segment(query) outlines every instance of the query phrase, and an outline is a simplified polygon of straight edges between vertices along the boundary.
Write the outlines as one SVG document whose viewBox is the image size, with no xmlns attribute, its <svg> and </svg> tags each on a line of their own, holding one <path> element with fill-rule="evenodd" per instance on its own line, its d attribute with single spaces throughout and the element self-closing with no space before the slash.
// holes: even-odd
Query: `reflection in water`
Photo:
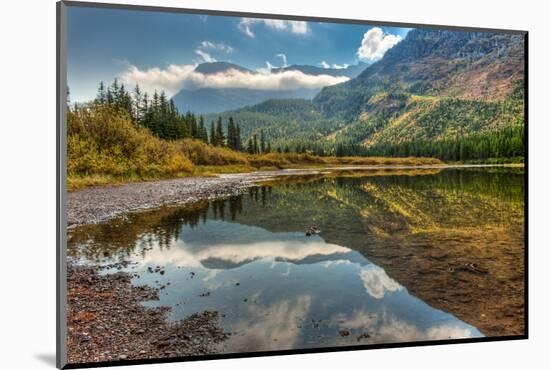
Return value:
<svg viewBox="0 0 550 370">
<path fill-rule="evenodd" d="M 382 268 L 372 265 L 371 265 L 361 271 L 360 276 L 367 291 L 373 298 L 380 299 L 384 298 L 385 291 L 392 292 L 401 290 L 402 288 L 397 282 L 390 278 Z"/>
<path fill-rule="evenodd" d="M 521 284 L 523 277 L 518 255 L 522 253 L 522 228 L 523 190 L 520 172 L 465 171 L 444 171 L 431 176 L 411 176 L 306 178 L 252 188 L 247 194 L 227 199 L 130 215 L 128 219 L 70 230 L 68 253 L 85 261 L 108 263 L 122 258 L 138 262 L 127 269 L 139 275 L 133 283 L 162 287 L 160 301 L 146 304 L 172 306 L 172 319 L 179 319 L 206 309 L 219 310 L 223 327 L 233 334 L 220 351 L 233 352 L 473 337 L 483 335 L 475 326 L 482 325 L 484 334 L 497 327 L 504 307 L 490 304 L 506 299 L 515 300 L 509 307 L 521 318 L 523 312 Z M 451 273 L 453 266 L 472 259 L 491 270 L 489 276 L 476 276 L 463 272 Z M 323 232 L 307 238 L 303 232 L 313 225 L 318 225 Z M 164 274 L 148 273 L 148 267 L 163 266 Z M 514 324 L 508 312 L 503 312 L 502 317 Z M 516 268 L 510 269 L 508 263 L 514 263 Z"/>
</svg>

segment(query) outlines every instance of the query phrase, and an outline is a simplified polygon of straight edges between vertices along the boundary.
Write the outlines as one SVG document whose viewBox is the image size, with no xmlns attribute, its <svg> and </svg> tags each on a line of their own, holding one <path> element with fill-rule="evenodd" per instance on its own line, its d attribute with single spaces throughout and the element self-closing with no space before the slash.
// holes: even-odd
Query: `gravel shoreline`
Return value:
<svg viewBox="0 0 550 370">
<path fill-rule="evenodd" d="M 156 208 L 166 205 L 185 204 L 201 200 L 240 194 L 245 189 L 256 185 L 260 182 L 280 177 L 318 174 L 337 171 L 362 170 L 389 170 L 440 169 L 470 167 L 495 167 L 501 165 L 426 165 L 424 166 L 346 166 L 305 169 L 290 169 L 271 171 L 259 171 L 250 173 L 228 174 L 222 174 L 217 177 L 192 177 L 146 182 L 141 182 L 118 185 L 93 187 L 67 193 L 66 209 L 67 227 L 74 227 L 79 225 L 100 223 L 119 216 L 128 212 L 133 212 Z"/>
<path fill-rule="evenodd" d="M 192 177 L 146 182 L 129 183 L 121 185 L 103 186 L 93 187 L 67 193 L 67 227 L 74 227 L 79 225 L 100 223 L 116 217 L 128 212 L 142 211 L 167 205 L 192 203 L 201 200 L 236 195 L 248 188 L 262 181 L 266 181 L 281 176 L 319 174 L 321 170 L 282 170 L 278 171 L 260 171 L 251 173 L 229 174 L 222 174 L 217 177 Z"/>
<path fill-rule="evenodd" d="M 68 360 L 71 364 L 156 358 L 179 357 L 193 355 L 200 355 L 216 353 L 216 345 L 229 337 L 221 328 L 218 321 L 218 311 L 206 311 L 194 314 L 181 321 L 170 323 L 167 318 L 170 307 L 147 308 L 139 302 L 159 299 L 159 290 L 148 286 L 135 286 L 131 284 L 132 275 L 124 272 L 102 275 L 98 272 L 104 269 L 119 269 L 129 263 L 123 262 L 105 267 L 91 266 L 77 266 L 69 263 L 67 273 L 68 292 L 67 297 L 68 306 L 67 325 L 67 346 Z"/>
</svg>

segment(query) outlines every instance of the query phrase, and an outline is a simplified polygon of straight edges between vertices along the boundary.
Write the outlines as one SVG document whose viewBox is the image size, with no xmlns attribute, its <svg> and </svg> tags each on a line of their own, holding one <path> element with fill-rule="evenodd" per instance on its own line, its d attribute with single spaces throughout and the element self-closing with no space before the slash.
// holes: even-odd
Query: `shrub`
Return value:
<svg viewBox="0 0 550 370">
<path fill-rule="evenodd" d="M 69 176 L 109 175 L 116 176 L 133 176 L 144 177 L 172 176 L 181 173 L 191 173 L 194 169 L 193 163 L 181 152 L 178 143 L 161 140 L 155 137 L 146 129 L 136 127 L 126 112 L 107 106 L 90 105 L 68 113 L 67 141 L 68 169 Z"/>
<path fill-rule="evenodd" d="M 179 150 L 186 156 L 196 165 L 226 165 L 237 164 L 248 165 L 248 158 L 242 153 L 231 150 L 227 148 L 217 147 L 209 145 L 199 140 L 189 139 L 184 139 L 179 141 L 178 142 Z"/>
</svg>

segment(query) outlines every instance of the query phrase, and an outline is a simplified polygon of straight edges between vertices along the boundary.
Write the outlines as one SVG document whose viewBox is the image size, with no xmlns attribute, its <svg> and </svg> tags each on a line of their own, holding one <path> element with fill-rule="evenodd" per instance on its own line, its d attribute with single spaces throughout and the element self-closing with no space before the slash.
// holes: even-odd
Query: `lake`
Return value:
<svg viewBox="0 0 550 370">
<path fill-rule="evenodd" d="M 107 264 L 123 260 L 135 262 L 124 269 L 134 275 L 133 284 L 161 288 L 159 301 L 143 302 L 149 306 L 171 306 L 170 320 L 179 320 L 201 310 L 219 311 L 221 326 L 232 335 L 219 348 L 220 352 L 242 352 L 381 343 L 387 343 L 524 334 L 524 174 L 522 168 L 483 168 L 390 170 L 384 171 L 344 171 L 272 180 L 250 189 L 243 194 L 229 198 L 132 214 L 101 224 L 77 227 L 68 231 L 68 255 L 82 263 Z M 305 235 L 314 226 L 321 232 Z"/>
</svg>

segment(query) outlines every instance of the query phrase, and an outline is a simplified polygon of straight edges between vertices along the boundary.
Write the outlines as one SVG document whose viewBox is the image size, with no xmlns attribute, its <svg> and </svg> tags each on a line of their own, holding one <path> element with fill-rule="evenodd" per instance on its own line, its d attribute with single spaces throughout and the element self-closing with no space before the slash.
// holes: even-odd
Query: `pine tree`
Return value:
<svg viewBox="0 0 550 370">
<path fill-rule="evenodd" d="M 250 154 L 254 154 L 254 146 L 252 138 L 249 138 L 247 145 L 247 152 Z"/>
<path fill-rule="evenodd" d="M 215 124 L 214 122 L 215 121 L 211 121 L 210 132 L 210 145 L 215 146 L 216 144 Z"/>
<path fill-rule="evenodd" d="M 135 122 L 138 123 L 141 121 L 142 115 L 142 101 L 143 99 L 141 91 L 138 84 L 135 85 L 134 91 L 133 112 L 133 117 Z"/>
<path fill-rule="evenodd" d="M 257 136 L 255 133 L 253 136 L 253 153 L 256 154 L 258 153 L 258 149 Z"/>
<path fill-rule="evenodd" d="M 241 151 L 243 150 L 242 146 L 241 133 L 240 127 L 237 123 L 235 133 L 236 149 L 237 151 Z"/>
<path fill-rule="evenodd" d="M 225 142 L 225 139 L 223 131 L 222 120 L 221 115 L 218 119 L 216 126 L 215 139 L 215 144 L 213 145 L 220 146 L 224 146 Z"/>
<path fill-rule="evenodd" d="M 201 114 L 199 117 L 198 132 L 199 130 L 199 139 L 204 142 L 207 143 L 208 143 L 208 136 L 204 122 L 204 118 Z"/>
<path fill-rule="evenodd" d="M 264 132 L 265 131 L 261 130 L 260 135 L 260 149 L 261 153 L 265 153 L 266 150 L 266 146 Z"/>
<path fill-rule="evenodd" d="M 159 98 L 159 104 L 160 110 L 162 113 L 166 113 L 168 110 L 168 105 L 166 95 L 164 91 L 161 91 Z"/>
<path fill-rule="evenodd" d="M 102 104 L 100 105 L 106 104 L 106 92 L 104 84 L 102 80 L 99 85 L 97 94 L 96 99 L 96 103 Z"/>
<path fill-rule="evenodd" d="M 153 96 L 152 104 L 152 108 L 153 112 L 155 112 L 159 110 L 159 96 L 157 90 L 155 90 Z"/>
<path fill-rule="evenodd" d="M 230 149 L 235 150 L 237 150 L 236 132 L 236 128 L 232 117 L 229 117 L 229 119 L 227 131 L 227 145 Z"/>
</svg>

